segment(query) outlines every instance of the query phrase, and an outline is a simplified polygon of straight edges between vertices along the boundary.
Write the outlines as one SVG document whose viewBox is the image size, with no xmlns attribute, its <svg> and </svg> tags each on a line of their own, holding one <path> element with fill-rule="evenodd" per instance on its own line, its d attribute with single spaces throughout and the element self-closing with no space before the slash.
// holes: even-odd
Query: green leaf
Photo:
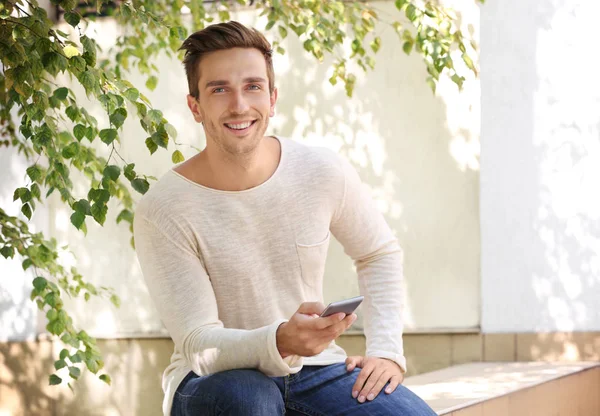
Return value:
<svg viewBox="0 0 600 416">
<path fill-rule="evenodd" d="M 53 374 L 49 376 L 49 385 L 57 385 L 61 384 L 62 380 L 61 378 Z"/>
<path fill-rule="evenodd" d="M 101 225 L 103 225 L 106 219 L 106 215 L 108 210 L 108 208 L 105 204 L 101 203 L 94 203 L 91 208 L 91 213 L 93 218 Z"/>
<path fill-rule="evenodd" d="M 126 178 L 130 181 L 136 178 L 136 173 L 134 170 L 135 165 L 136 164 L 132 163 L 127 165 L 126 166 L 124 169 L 124 174 Z"/>
<path fill-rule="evenodd" d="M 103 142 L 107 144 L 111 144 L 117 137 L 118 133 L 116 129 L 110 128 L 108 129 L 102 129 L 99 134 L 100 137 Z"/>
<path fill-rule="evenodd" d="M 86 302 L 89 301 L 91 296 L 89 292 L 87 292 L 84 294 L 84 298 Z"/>
<path fill-rule="evenodd" d="M 408 0 L 396 0 L 395 3 L 396 8 L 399 10 L 401 10 L 404 5 L 406 4 Z"/>
<path fill-rule="evenodd" d="M 66 349 L 62 349 L 59 356 L 61 360 L 64 360 L 69 357 L 69 351 Z"/>
<path fill-rule="evenodd" d="M 470 57 L 465 53 L 463 53 L 462 56 L 463 61 L 464 61 L 468 68 L 472 70 L 474 72 L 476 71 L 475 68 L 474 64 Z"/>
<path fill-rule="evenodd" d="M 84 354 L 80 351 L 78 351 L 69 358 L 70 360 L 73 364 L 83 362 L 83 358 L 85 358 L 81 356 Z M 79 342 L 79 340 L 76 341 Z"/>
<path fill-rule="evenodd" d="M 172 155 L 172 162 L 176 164 L 185 161 L 185 157 L 183 155 L 179 150 L 175 150 Z"/>
<path fill-rule="evenodd" d="M 41 169 L 36 165 L 33 165 L 28 168 L 27 168 L 26 172 L 29 177 L 31 181 L 35 182 L 41 177 L 42 173 Z"/>
<path fill-rule="evenodd" d="M 134 88 L 129 88 L 122 94 L 126 97 L 125 98 L 132 102 L 136 102 L 138 100 L 139 96 L 140 95 L 138 90 Z"/>
<path fill-rule="evenodd" d="M 33 284 L 34 288 L 40 292 L 46 288 L 48 282 L 44 277 L 38 276 L 33 280 Z"/>
<path fill-rule="evenodd" d="M 103 172 L 103 176 L 106 177 L 110 178 L 111 180 L 116 182 L 118 179 L 120 175 L 121 171 L 119 166 L 115 165 L 108 165 L 110 166 L 106 166 Z"/>
<path fill-rule="evenodd" d="M 117 129 L 121 127 L 123 124 L 127 117 L 127 112 L 125 108 L 117 108 L 110 116 L 110 121 Z"/>
<path fill-rule="evenodd" d="M 119 308 L 120 306 L 120 300 L 117 295 L 113 295 L 110 297 L 110 301 L 112 302 L 115 307 Z"/>
<path fill-rule="evenodd" d="M 409 41 L 406 41 L 403 45 L 403 50 L 408 56 L 411 52 L 413 47 L 413 42 Z"/>
<path fill-rule="evenodd" d="M 23 261 L 22 266 L 23 270 L 26 270 L 33 265 L 33 263 L 31 259 L 28 258 Z"/>
<path fill-rule="evenodd" d="M 125 209 L 121 211 L 117 217 L 116 222 L 118 224 L 122 221 L 126 221 L 130 223 L 134 222 L 133 221 L 133 213 L 130 211 L 126 209 Z"/>
<path fill-rule="evenodd" d="M 59 321 L 60 320 L 56 320 L 51 322 L 46 325 L 46 329 L 52 334 L 56 335 L 60 335 L 65 329 L 65 324 Z"/>
<path fill-rule="evenodd" d="M 71 26 L 75 27 L 79 24 L 80 20 L 80 17 L 78 13 L 74 12 L 65 12 L 64 17 L 65 21 L 71 25 Z"/>
<path fill-rule="evenodd" d="M 274 20 L 270 20 L 267 24 L 265 28 L 265 30 L 269 30 L 275 25 L 276 21 Z"/>
<path fill-rule="evenodd" d="M 94 74 L 88 70 L 81 73 L 78 78 L 80 82 L 84 87 L 87 93 L 91 93 L 95 91 L 97 86 L 97 80 Z"/>
<path fill-rule="evenodd" d="M 285 39 L 287 36 L 288 32 L 286 28 L 282 26 L 278 26 L 278 30 L 280 35 L 282 39 Z"/>
<path fill-rule="evenodd" d="M 159 110 L 153 109 L 148 112 L 148 118 L 153 122 L 157 124 L 159 124 L 162 122 L 163 116 L 162 112 Z"/>
<path fill-rule="evenodd" d="M 57 320 L 58 316 L 58 313 L 56 309 L 49 309 L 46 315 L 47 318 L 49 322 Z M 62 357 L 61 359 L 63 359 Z"/>
<path fill-rule="evenodd" d="M 163 129 L 162 131 L 158 131 L 154 133 L 153 133 L 151 137 L 153 142 L 157 145 L 164 148 L 167 148 L 169 139 L 168 134 Z"/>
<path fill-rule="evenodd" d="M 380 37 L 376 37 L 371 43 L 371 48 L 375 54 L 376 53 L 379 51 L 379 50 L 381 46 L 381 39 Z"/>
<path fill-rule="evenodd" d="M 73 209 L 77 212 L 81 213 L 85 215 L 91 215 L 91 209 L 89 201 L 85 199 L 81 199 L 79 200 L 73 204 Z"/>
<path fill-rule="evenodd" d="M 61 87 L 61 88 L 56 89 L 53 94 L 54 97 L 62 101 L 67 99 L 68 94 L 69 90 L 65 87 Z"/>
<path fill-rule="evenodd" d="M 177 137 L 177 130 L 171 124 L 167 123 L 166 125 L 165 123 L 165 129 L 168 134 L 171 138 L 176 139 Z"/>
<path fill-rule="evenodd" d="M 67 363 L 63 360 L 65 359 L 60 359 L 62 360 L 55 361 L 54 366 L 56 370 L 58 370 L 67 366 Z"/>
<path fill-rule="evenodd" d="M 74 142 L 62 149 L 62 155 L 65 159 L 69 159 L 74 157 L 75 156 L 79 153 L 80 146 L 78 142 Z"/>
<path fill-rule="evenodd" d="M 142 118 L 146 117 L 147 113 L 147 108 L 145 104 L 138 102 L 135 103 L 139 117 Z"/>
<path fill-rule="evenodd" d="M 86 131 L 87 128 L 83 125 L 81 124 L 77 124 L 73 129 L 73 133 L 76 139 L 80 141 L 82 140 L 85 135 Z"/>
<path fill-rule="evenodd" d="M 101 375 L 100 375 L 99 379 L 106 383 L 106 384 L 111 385 L 111 379 L 109 375 L 105 374 Z"/>
<path fill-rule="evenodd" d="M 38 184 L 34 183 L 31 187 L 31 191 L 32 197 L 36 199 L 41 200 L 41 192 L 40 188 Z"/>
<path fill-rule="evenodd" d="M 57 296 L 55 292 L 49 292 L 44 298 L 45 302 L 50 306 L 53 308 L 56 308 L 57 304 L 59 304 Z"/>
<path fill-rule="evenodd" d="M 70 366 L 69 369 L 69 373 L 72 378 L 77 379 L 81 374 L 81 370 L 77 367 L 73 366 Z"/>
<path fill-rule="evenodd" d="M 79 119 L 80 113 L 77 107 L 75 106 L 70 106 L 66 108 L 65 112 L 71 121 L 75 122 Z"/>
<path fill-rule="evenodd" d="M 81 36 L 80 40 L 83 46 L 85 51 L 91 53 L 95 54 L 96 52 L 96 42 L 92 39 L 84 35 L 85 36 Z"/>
<path fill-rule="evenodd" d="M 32 216 L 32 210 L 30 205 L 28 204 L 30 203 L 27 203 L 22 206 L 21 211 L 26 217 L 30 220 Z"/>
<path fill-rule="evenodd" d="M 102 204 L 108 202 L 110 198 L 110 194 L 107 190 L 101 189 L 91 189 L 88 193 L 88 199 L 92 201 L 95 201 Z"/>
<path fill-rule="evenodd" d="M 0 254 L 5 258 L 13 258 L 15 252 L 13 247 L 11 246 L 5 246 L 1 249 L 0 250 Z"/>
<path fill-rule="evenodd" d="M 158 78 L 155 76 L 150 76 L 147 80 L 145 84 L 148 89 L 152 91 L 156 88 L 158 82 Z"/>
<path fill-rule="evenodd" d="M 137 178 L 131 181 L 132 188 L 141 194 L 145 194 L 148 190 L 149 188 L 149 184 L 147 180 L 141 178 Z"/>
<path fill-rule="evenodd" d="M 151 137 L 148 137 L 145 142 L 146 145 L 150 152 L 150 154 L 154 154 L 158 147 L 153 141 Z"/>
<path fill-rule="evenodd" d="M 414 22 L 416 20 L 417 16 L 417 8 L 413 4 L 409 4 L 406 9 L 405 14 L 406 12 L 406 17 L 412 22 Z"/>
<path fill-rule="evenodd" d="M 180 26 L 178 26 L 170 28 L 170 36 L 176 38 L 180 40 L 184 40 L 187 36 L 187 32 L 185 28 Z"/>
<path fill-rule="evenodd" d="M 85 362 L 86 366 L 90 372 L 94 373 L 95 375 L 99 370 L 99 366 L 96 360 L 92 359 L 87 359 Z"/>
<path fill-rule="evenodd" d="M 81 228 L 85 221 L 85 214 L 84 214 L 80 212 L 74 212 L 71 216 L 70 218 L 71 222 L 78 230 L 81 229 Z"/>
</svg>

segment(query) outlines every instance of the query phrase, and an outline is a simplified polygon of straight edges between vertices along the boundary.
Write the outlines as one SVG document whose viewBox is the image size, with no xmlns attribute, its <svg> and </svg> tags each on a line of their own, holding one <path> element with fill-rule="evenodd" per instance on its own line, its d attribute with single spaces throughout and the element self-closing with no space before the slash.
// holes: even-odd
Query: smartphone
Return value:
<svg viewBox="0 0 600 416">
<path fill-rule="evenodd" d="M 364 296 L 358 296 L 356 297 L 336 302 L 330 303 L 322 313 L 319 317 L 326 317 L 338 313 L 342 312 L 348 315 L 353 313 L 356 308 L 360 305 L 364 298 Z"/>
</svg>

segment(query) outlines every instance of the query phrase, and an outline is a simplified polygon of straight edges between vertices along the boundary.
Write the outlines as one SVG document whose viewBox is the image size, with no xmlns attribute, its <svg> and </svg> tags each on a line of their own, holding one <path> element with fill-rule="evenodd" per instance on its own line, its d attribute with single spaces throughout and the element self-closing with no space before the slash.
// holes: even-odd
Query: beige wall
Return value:
<svg viewBox="0 0 600 416">
<path fill-rule="evenodd" d="M 301 48 L 301 43 L 294 39 L 286 45 L 287 54 L 274 58 L 280 97 L 270 131 L 309 144 L 333 148 L 349 159 L 357 168 L 405 250 L 406 304 L 406 330 L 441 328 L 476 328 L 479 324 L 478 128 L 478 81 L 470 79 L 462 95 L 447 79 L 442 82 L 435 96 L 425 82 L 426 73 L 420 57 L 404 55 L 393 29 L 381 27 L 383 46 L 378 55 L 376 71 L 358 77 L 354 98 L 348 99 L 341 84 L 335 87 L 328 84 L 328 62 L 320 66 Z M 123 301 L 121 309 L 117 310 L 103 301 L 69 303 L 80 325 L 98 337 L 133 336 L 159 333 L 162 327 L 154 308 L 150 303 L 135 255 L 129 246 L 129 231 L 124 227 L 114 225 L 109 219 L 103 229 L 88 223 L 88 236 L 75 232 L 69 222 L 70 212 L 55 200 L 51 205 L 51 227 L 54 235 L 74 250 L 79 268 L 92 282 L 115 287 Z M 160 86 L 149 97 L 179 131 L 177 141 L 202 147 L 203 137 L 198 125 L 193 122 L 185 105 L 186 84 L 181 64 L 161 57 L 157 62 L 160 70 Z M 151 158 L 143 143 L 145 138 L 136 120 L 129 120 L 124 128 L 120 153 L 128 160 L 136 160 L 136 170 L 160 177 L 171 166 L 170 155 L 175 148 L 171 146 L 169 152 L 160 150 Z M 327 301 L 350 297 L 359 291 L 351 262 L 343 253 L 339 244 L 333 243 L 327 265 L 324 290 Z M 113 32 L 113 23 L 105 21 L 94 26 L 103 35 L 99 40 L 104 49 L 108 49 L 113 41 L 104 34 Z M 251 12 L 240 12 L 235 18 L 260 28 L 266 22 L 256 19 Z M 477 8 L 468 6 L 464 19 L 477 28 Z M 393 2 L 377 2 L 380 13 L 394 13 Z M 102 121 L 104 116 L 101 109 L 90 102 L 89 110 Z M 144 85 L 144 80 L 134 74 L 128 78 L 137 85 Z M 191 156 L 195 151 L 188 147 L 181 147 L 185 155 Z"/>
</svg>

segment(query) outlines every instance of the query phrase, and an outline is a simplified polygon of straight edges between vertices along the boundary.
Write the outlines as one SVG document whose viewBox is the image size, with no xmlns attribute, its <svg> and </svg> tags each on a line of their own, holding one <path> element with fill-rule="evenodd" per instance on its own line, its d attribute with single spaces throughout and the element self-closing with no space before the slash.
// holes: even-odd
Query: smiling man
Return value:
<svg viewBox="0 0 600 416">
<path fill-rule="evenodd" d="M 164 415 L 436 415 L 421 399 L 401 385 L 406 367 L 402 343 L 402 253 L 396 238 L 366 192 L 355 170 L 342 158 L 325 148 L 312 148 L 280 137 L 264 136 L 278 100 L 270 46 L 263 35 L 234 21 L 211 26 L 190 36 L 182 46 L 189 89 L 187 104 L 196 122 L 202 124 L 206 137 L 206 149 L 166 173 L 138 204 L 134 226 L 137 253 L 151 297 L 176 347 L 163 377 Z M 360 290 L 365 299 L 363 308 L 367 343 L 366 356 L 349 357 L 334 341 L 353 324 L 357 315 L 340 313 L 320 318 L 323 309 L 323 274 L 330 239 L 333 234 L 356 264 Z"/>
</svg>

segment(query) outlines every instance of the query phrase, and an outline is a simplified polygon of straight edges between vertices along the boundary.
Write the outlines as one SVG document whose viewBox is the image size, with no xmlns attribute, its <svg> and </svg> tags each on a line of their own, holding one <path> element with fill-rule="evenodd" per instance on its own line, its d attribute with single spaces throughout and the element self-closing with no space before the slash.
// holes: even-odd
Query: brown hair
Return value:
<svg viewBox="0 0 600 416">
<path fill-rule="evenodd" d="M 264 36 L 254 28 L 250 29 L 238 22 L 234 21 L 229 22 L 211 25 L 190 35 L 183 43 L 179 50 L 185 50 L 185 54 L 183 62 L 187 76 L 190 96 L 191 95 L 198 99 L 199 93 L 198 84 L 200 76 L 199 69 L 199 65 L 203 56 L 211 52 L 235 48 L 254 48 L 259 50 L 265 58 L 267 69 L 267 73 L 269 84 L 269 91 L 272 93 L 274 89 L 274 72 L 272 60 L 272 51 L 271 46 Z"/>
</svg>

